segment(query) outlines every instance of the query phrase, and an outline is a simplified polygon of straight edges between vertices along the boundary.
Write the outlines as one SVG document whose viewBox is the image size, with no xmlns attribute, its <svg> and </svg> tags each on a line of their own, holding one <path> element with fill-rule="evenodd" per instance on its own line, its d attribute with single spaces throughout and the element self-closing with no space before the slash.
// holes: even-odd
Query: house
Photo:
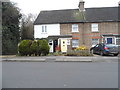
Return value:
<svg viewBox="0 0 120 90">
<path fill-rule="evenodd" d="M 75 48 L 80 46 L 83 45 L 87 46 L 89 48 L 97 44 L 98 43 L 106 43 L 119 45 L 120 43 L 120 32 L 118 31 L 120 27 L 120 20 L 118 16 L 119 12 L 120 4 L 116 7 L 109 7 L 91 8 L 84 8 L 84 6 L 85 2 L 82 0 L 79 3 L 78 7 L 80 7 L 77 9 L 58 10 L 46 11 L 41 11 L 34 23 L 34 37 L 35 39 L 40 38 L 49 38 L 50 52 L 55 52 L 55 48 L 58 46 L 60 47 L 62 52 L 67 52 L 67 50 Z"/>
</svg>

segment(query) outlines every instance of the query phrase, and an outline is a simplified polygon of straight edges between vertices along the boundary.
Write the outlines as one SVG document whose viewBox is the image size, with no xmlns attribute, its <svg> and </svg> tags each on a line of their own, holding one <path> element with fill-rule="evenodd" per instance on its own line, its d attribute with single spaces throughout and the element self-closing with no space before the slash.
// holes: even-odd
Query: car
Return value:
<svg viewBox="0 0 120 90">
<path fill-rule="evenodd" d="M 103 56 L 106 55 L 111 55 L 111 54 L 115 56 L 117 56 L 119 54 L 119 50 L 118 47 L 119 49 L 118 45 L 112 44 L 107 44 L 101 43 L 96 45 L 90 49 L 90 52 L 94 54 L 99 54 Z"/>
</svg>

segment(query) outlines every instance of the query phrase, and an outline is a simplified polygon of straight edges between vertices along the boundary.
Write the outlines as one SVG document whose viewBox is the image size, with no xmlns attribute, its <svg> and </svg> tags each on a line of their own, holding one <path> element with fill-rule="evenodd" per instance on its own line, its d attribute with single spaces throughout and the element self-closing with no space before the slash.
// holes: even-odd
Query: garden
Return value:
<svg viewBox="0 0 120 90">
<path fill-rule="evenodd" d="M 50 50 L 48 43 L 48 41 L 44 39 L 42 40 L 24 40 L 19 43 L 18 48 L 18 55 L 21 56 L 93 56 L 90 52 L 88 48 L 85 46 L 84 45 L 79 47 L 72 50 L 68 50 L 66 53 L 62 53 L 61 50 L 59 50 L 56 48 L 57 49 L 56 52 L 52 53 L 49 53 L 49 48 Z"/>
<path fill-rule="evenodd" d="M 21 56 L 45 56 L 49 54 L 49 48 L 48 41 L 46 40 L 36 40 L 38 41 L 34 40 L 35 41 L 31 40 L 23 40 L 23 42 L 22 40 L 18 46 L 18 54 Z"/>
</svg>

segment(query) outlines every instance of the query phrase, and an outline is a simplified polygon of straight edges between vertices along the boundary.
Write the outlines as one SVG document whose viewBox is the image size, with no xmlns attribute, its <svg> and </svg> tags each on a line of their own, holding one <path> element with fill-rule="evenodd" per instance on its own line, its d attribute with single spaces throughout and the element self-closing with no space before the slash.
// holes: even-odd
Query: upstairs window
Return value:
<svg viewBox="0 0 120 90">
<path fill-rule="evenodd" d="M 72 27 L 72 32 L 79 32 L 78 29 L 78 24 L 73 24 Z"/>
<path fill-rule="evenodd" d="M 98 24 L 91 24 L 91 28 L 92 32 L 98 32 L 99 31 L 98 26 Z"/>
<path fill-rule="evenodd" d="M 47 26 L 42 26 L 42 33 L 46 33 L 47 31 Z"/>
</svg>

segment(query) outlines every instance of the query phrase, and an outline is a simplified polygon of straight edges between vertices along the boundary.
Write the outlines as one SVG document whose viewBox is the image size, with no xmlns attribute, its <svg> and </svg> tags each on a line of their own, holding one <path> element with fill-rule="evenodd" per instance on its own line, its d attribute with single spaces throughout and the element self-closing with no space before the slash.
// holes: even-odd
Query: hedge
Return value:
<svg viewBox="0 0 120 90">
<path fill-rule="evenodd" d="M 28 56 L 26 55 L 31 54 L 31 50 L 30 47 L 32 43 L 32 41 L 30 40 L 24 40 L 22 41 L 21 41 L 18 47 L 18 51 L 21 56 Z"/>
<path fill-rule="evenodd" d="M 23 40 L 23 42 L 22 40 L 18 46 L 18 51 L 19 55 L 24 56 L 28 56 L 26 55 L 32 56 L 30 55 L 35 56 L 39 55 L 39 56 L 43 55 L 47 55 L 49 52 L 49 48 L 48 41 L 46 40 L 39 40 L 37 41 L 33 40 L 35 41 L 29 40 Z"/>
</svg>

